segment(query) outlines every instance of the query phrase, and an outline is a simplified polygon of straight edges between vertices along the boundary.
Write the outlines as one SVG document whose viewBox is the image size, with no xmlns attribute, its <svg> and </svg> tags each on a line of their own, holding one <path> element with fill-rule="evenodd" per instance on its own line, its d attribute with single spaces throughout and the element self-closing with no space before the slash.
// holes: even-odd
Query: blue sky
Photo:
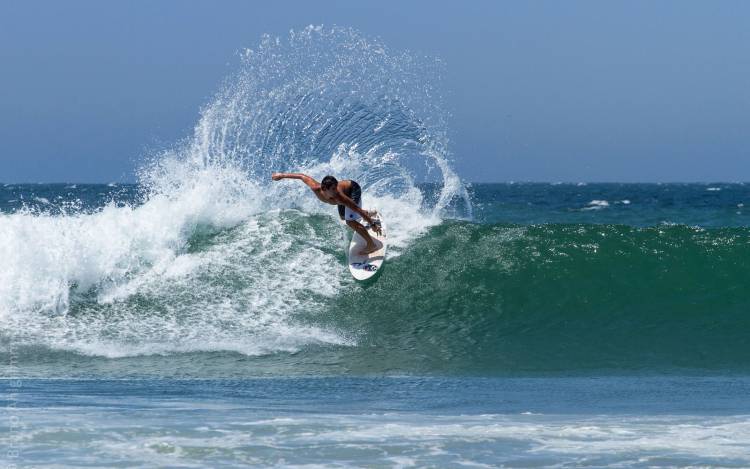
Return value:
<svg viewBox="0 0 750 469">
<path fill-rule="evenodd" d="M 127 2 L 73 1 L 3 1 L 0 12 L 0 182 L 98 182 L 134 180 L 133 171 L 148 149 L 167 146 L 191 133 L 199 111 L 235 66 L 239 49 L 255 46 L 263 33 L 286 36 L 288 30 L 314 24 L 350 26 L 393 47 L 441 58 L 448 64 L 444 83 L 455 167 L 461 176 L 470 181 L 750 181 L 750 2 L 733 1 L 525 2 L 358 2 L 133 1 Z"/>
</svg>

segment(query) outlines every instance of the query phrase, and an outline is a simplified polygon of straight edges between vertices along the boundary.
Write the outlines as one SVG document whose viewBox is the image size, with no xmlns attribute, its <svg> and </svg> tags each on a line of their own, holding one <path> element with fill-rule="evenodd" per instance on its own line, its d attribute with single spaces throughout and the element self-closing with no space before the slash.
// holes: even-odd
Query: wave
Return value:
<svg viewBox="0 0 750 469">
<path fill-rule="evenodd" d="M 16 343 L 33 347 L 32 359 L 39 359 L 39 348 L 107 358 L 167 355 L 174 365 L 175 354 L 220 353 L 234 363 L 233 353 L 253 360 L 242 373 L 393 373 L 498 375 L 525 372 L 582 372 L 594 370 L 664 371 L 673 370 L 747 370 L 750 357 L 746 332 L 750 327 L 747 266 L 750 261 L 750 230 L 746 228 L 698 229 L 679 225 L 643 228 L 614 225 L 484 225 L 450 220 L 429 228 L 400 255 L 390 259 L 376 284 L 359 285 L 346 276 L 342 249 L 333 240 L 341 233 L 330 217 L 286 209 L 222 230 L 199 229 L 189 237 L 185 254 L 169 268 L 114 291 L 90 291 L 75 298 L 61 330 L 57 316 L 25 323 L 25 334 L 16 334 Z M 214 357 L 201 365 L 235 373 Z M 292 268 L 277 263 L 282 257 Z M 295 243 L 275 241 L 295 238 Z"/>
<path fill-rule="evenodd" d="M 744 228 L 697 229 L 675 224 L 648 228 L 585 224 L 512 225 L 470 223 L 472 208 L 463 184 L 450 167 L 445 122 L 435 85 L 422 80 L 440 70 L 439 63 L 392 50 L 351 30 L 312 28 L 292 32 L 287 39 L 265 38 L 257 49 L 243 53 L 240 69 L 203 110 L 194 137 L 152 157 L 139 171 L 139 194 L 131 199 L 110 201 L 97 210 L 78 209 L 85 204 L 21 209 L 0 216 L 0 343 L 16 347 L 27 364 L 63 354 L 68 365 L 78 359 L 105 360 L 128 357 L 167 358 L 162 373 L 184 356 L 222 355 L 233 368 L 237 356 L 252 360 L 247 372 L 269 367 L 306 373 L 495 373 L 603 369 L 747 369 L 750 358 L 747 342 L 750 229 Z M 388 222 L 390 234 L 389 260 L 377 283 L 359 286 L 344 267 L 344 234 L 332 208 L 318 203 L 300 183 L 269 181 L 272 170 L 309 172 L 316 178 L 328 173 L 356 179 L 364 186 L 364 206 L 378 208 Z M 605 207 L 603 199 L 589 199 L 591 207 Z"/>
<path fill-rule="evenodd" d="M 450 167 L 444 115 L 435 86 L 424 77 L 436 77 L 440 63 L 390 49 L 349 29 L 309 27 L 283 38 L 264 37 L 257 48 L 243 51 L 239 68 L 202 110 L 192 138 L 151 156 L 138 172 L 139 188 L 137 198 L 110 201 L 97 210 L 83 210 L 84 203 L 24 205 L 21 209 L 0 216 L 0 255 L 5 267 L 0 273 L 0 341 L 21 346 L 36 346 L 88 355 L 112 357 L 197 351 L 230 350 L 249 355 L 296 351 L 309 344 L 353 345 L 351 336 L 334 328 L 321 328 L 302 317 L 326 314 L 323 305 L 350 280 L 341 274 L 340 249 L 343 230 L 330 219 L 332 211 L 322 206 L 301 183 L 269 181 L 271 171 L 303 171 L 317 178 L 330 174 L 360 181 L 365 206 L 377 208 L 390 222 L 392 255 L 401 253 L 415 237 L 447 216 L 471 216 L 471 207 L 463 184 Z M 417 185 L 427 180 L 439 187 L 429 199 Z M 218 237 L 206 250 L 197 248 L 202 238 Z M 310 225 L 303 220 L 323 216 L 330 223 Z M 302 218 L 287 216 L 290 209 Z"/>
</svg>

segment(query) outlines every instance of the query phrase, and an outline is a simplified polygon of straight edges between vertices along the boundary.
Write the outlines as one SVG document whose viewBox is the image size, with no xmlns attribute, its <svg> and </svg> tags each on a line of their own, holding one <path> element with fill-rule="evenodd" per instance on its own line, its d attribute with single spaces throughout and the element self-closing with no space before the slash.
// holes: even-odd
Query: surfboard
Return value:
<svg viewBox="0 0 750 469">
<path fill-rule="evenodd" d="M 380 221 L 381 227 L 381 235 L 377 234 L 370 225 L 365 223 L 364 220 L 359 221 L 367 228 L 369 234 L 375 239 L 382 243 L 382 247 L 374 252 L 364 256 L 358 252 L 366 247 L 366 242 L 364 238 L 354 231 L 348 249 L 348 261 L 349 269 L 353 277 L 359 281 L 365 281 L 375 276 L 383 266 L 387 246 L 386 233 L 386 227 L 379 213 L 371 218 Z"/>
</svg>

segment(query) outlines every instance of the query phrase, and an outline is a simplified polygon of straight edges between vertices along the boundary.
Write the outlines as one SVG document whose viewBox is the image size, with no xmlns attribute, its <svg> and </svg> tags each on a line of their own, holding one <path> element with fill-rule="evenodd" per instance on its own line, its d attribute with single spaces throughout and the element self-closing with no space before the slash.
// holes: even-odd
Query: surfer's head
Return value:
<svg viewBox="0 0 750 469">
<path fill-rule="evenodd" d="M 338 182 L 336 178 L 330 175 L 327 175 L 322 179 L 321 184 L 321 188 L 324 192 L 331 193 L 335 192 L 336 188 L 337 188 Z"/>
</svg>

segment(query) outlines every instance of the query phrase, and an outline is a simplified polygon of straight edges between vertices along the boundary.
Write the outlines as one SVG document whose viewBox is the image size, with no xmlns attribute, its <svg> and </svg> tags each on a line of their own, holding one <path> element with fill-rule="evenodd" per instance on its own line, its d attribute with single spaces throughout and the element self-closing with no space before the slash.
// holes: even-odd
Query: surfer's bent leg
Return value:
<svg viewBox="0 0 750 469">
<path fill-rule="evenodd" d="M 371 236 L 367 230 L 363 225 L 356 221 L 351 220 L 347 220 L 346 224 L 364 238 L 367 244 L 365 248 L 360 252 L 361 255 L 365 255 L 375 251 L 380 248 L 380 243 L 375 241 Z"/>
<path fill-rule="evenodd" d="M 345 219 L 348 226 L 361 235 L 366 242 L 366 247 L 359 252 L 360 255 L 366 255 L 380 249 L 382 245 L 381 241 L 374 240 L 366 228 L 358 221 L 362 219 L 361 215 L 347 206 L 338 205 L 339 215 Z M 351 198 L 360 209 L 362 207 L 361 194 L 361 187 L 353 180 L 352 185 Z"/>
</svg>

